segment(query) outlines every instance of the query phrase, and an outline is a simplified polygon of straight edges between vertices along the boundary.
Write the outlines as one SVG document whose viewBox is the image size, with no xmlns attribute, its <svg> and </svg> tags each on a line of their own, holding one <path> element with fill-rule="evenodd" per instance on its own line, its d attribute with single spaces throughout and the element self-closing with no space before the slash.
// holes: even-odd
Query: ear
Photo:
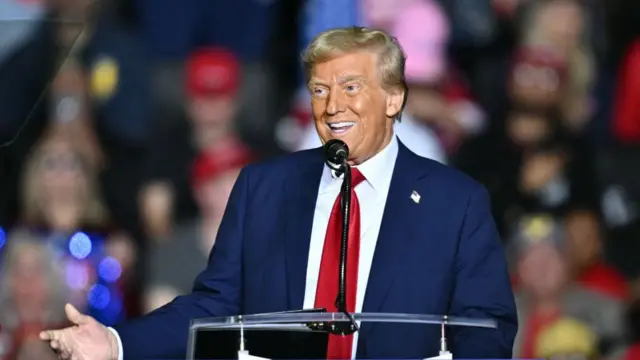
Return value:
<svg viewBox="0 0 640 360">
<path fill-rule="evenodd" d="M 390 118 L 395 118 L 403 109 L 405 95 L 406 91 L 400 88 L 395 87 L 387 91 L 386 110 L 386 116 Z"/>
</svg>

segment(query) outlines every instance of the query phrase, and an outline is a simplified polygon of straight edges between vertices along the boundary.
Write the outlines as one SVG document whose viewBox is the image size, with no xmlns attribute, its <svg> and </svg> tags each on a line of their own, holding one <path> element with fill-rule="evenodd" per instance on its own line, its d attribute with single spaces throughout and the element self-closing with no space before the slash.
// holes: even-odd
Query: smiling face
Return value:
<svg viewBox="0 0 640 360">
<path fill-rule="evenodd" d="M 333 139 L 343 140 L 349 148 L 349 161 L 352 165 L 362 163 L 382 150 L 390 141 L 393 134 L 394 118 L 402 109 L 403 91 L 396 89 L 385 89 L 377 65 L 378 54 L 368 51 L 358 51 L 345 54 L 317 64 L 312 68 L 309 85 L 312 96 L 312 108 L 316 129 L 323 143 Z"/>
</svg>

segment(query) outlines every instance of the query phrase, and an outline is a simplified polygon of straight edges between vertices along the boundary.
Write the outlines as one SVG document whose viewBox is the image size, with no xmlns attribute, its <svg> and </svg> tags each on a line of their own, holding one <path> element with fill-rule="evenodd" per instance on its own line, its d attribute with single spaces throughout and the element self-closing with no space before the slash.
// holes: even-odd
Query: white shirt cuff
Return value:
<svg viewBox="0 0 640 360">
<path fill-rule="evenodd" d="M 118 355 L 117 360 L 123 360 L 123 348 L 121 340 L 116 330 L 110 327 L 108 327 L 108 330 L 111 331 L 116 338 L 118 343 Z"/>
</svg>

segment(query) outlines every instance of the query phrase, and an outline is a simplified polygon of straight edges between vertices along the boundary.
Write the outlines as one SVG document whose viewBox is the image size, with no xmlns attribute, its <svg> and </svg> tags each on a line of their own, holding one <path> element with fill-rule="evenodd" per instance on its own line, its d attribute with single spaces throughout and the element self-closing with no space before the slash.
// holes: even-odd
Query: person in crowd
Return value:
<svg viewBox="0 0 640 360">
<path fill-rule="evenodd" d="M 582 132 L 593 113 L 592 91 L 595 75 L 595 60 L 585 23 L 588 17 L 583 0 L 555 0 L 553 1 L 531 2 L 526 6 L 524 26 L 522 32 L 521 46 L 529 47 L 543 47 L 561 59 L 566 65 L 566 71 L 565 75 L 566 83 L 558 97 L 562 111 L 562 117 L 566 128 L 578 133 Z"/>
<path fill-rule="evenodd" d="M 586 288 L 595 291 L 622 301 L 627 301 L 629 294 L 627 281 L 617 269 L 605 262 L 603 255 L 603 238 L 605 233 L 596 211 L 585 208 L 577 208 L 569 211 L 564 220 L 564 226 L 566 230 L 566 238 L 568 262 L 570 272 L 577 283 Z"/>
<path fill-rule="evenodd" d="M 0 358 L 12 359 L 19 350 L 23 337 L 22 331 L 27 327 L 31 329 L 30 333 L 36 335 L 45 328 L 52 326 L 63 326 L 67 324 L 63 311 L 59 309 L 70 300 L 62 272 L 57 262 L 53 251 L 40 239 L 28 233 L 22 232 L 14 232 L 8 236 L 6 247 L 2 250 L 0 304 Z M 75 303 L 82 308 L 82 303 Z"/>
<path fill-rule="evenodd" d="M 229 195 L 242 167 L 251 162 L 252 154 L 239 143 L 215 152 L 203 152 L 194 161 L 192 173 L 192 186 L 195 198 L 199 206 L 200 214 L 197 218 L 182 222 L 177 225 L 168 239 L 158 240 L 152 249 L 148 261 L 148 281 L 145 299 L 145 310 L 150 312 L 168 303 L 176 297 L 190 293 L 193 280 L 207 265 L 207 260 L 215 241 Z"/>
<path fill-rule="evenodd" d="M 50 234 L 72 234 L 79 229 L 98 229 L 107 226 L 108 214 L 97 187 L 95 171 L 89 164 L 81 151 L 76 148 L 71 140 L 59 133 L 47 136 L 36 146 L 27 162 L 23 178 L 22 195 L 22 226 L 43 230 Z"/>
<path fill-rule="evenodd" d="M 516 300 L 521 326 L 514 349 L 516 356 L 527 358 L 536 358 L 535 347 L 543 329 L 564 316 L 570 316 L 586 323 L 593 328 L 599 339 L 598 349 L 605 354 L 624 340 L 623 303 L 610 297 L 571 282 L 568 265 L 564 257 L 565 235 L 560 223 L 548 214 L 529 214 L 521 219 L 514 231 L 514 238 L 510 240 L 512 249 L 512 259 L 519 282 L 516 293 Z"/>
</svg>

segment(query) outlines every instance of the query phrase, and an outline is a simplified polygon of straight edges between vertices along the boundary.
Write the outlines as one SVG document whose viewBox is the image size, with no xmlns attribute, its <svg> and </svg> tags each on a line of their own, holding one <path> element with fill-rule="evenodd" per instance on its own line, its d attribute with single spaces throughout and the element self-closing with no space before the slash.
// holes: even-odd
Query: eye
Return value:
<svg viewBox="0 0 640 360">
<path fill-rule="evenodd" d="M 353 93 L 357 92 L 360 88 L 361 87 L 357 84 L 350 84 L 346 86 L 345 89 L 348 93 Z"/>
<path fill-rule="evenodd" d="M 322 97 L 326 96 L 328 92 L 326 89 L 322 88 L 315 88 L 313 89 L 312 90 L 312 95 L 315 97 Z"/>
</svg>

